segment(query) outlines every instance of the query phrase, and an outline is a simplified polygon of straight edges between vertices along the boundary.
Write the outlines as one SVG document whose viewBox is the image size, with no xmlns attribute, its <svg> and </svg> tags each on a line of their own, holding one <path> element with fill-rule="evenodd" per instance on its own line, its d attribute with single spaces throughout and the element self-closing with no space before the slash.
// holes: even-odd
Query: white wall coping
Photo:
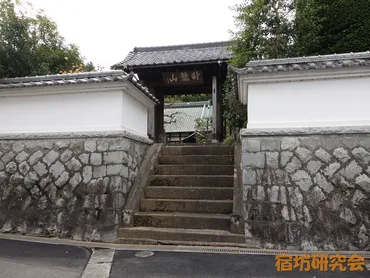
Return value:
<svg viewBox="0 0 370 278">
<path fill-rule="evenodd" d="M 95 138 L 112 138 L 121 137 L 126 138 L 143 143 L 148 144 L 153 144 L 154 141 L 128 130 L 123 130 L 121 131 L 99 131 L 77 132 L 64 132 L 58 133 L 60 132 L 44 133 L 0 133 L 0 140 L 29 140 L 50 139 L 72 139 Z"/>
<path fill-rule="evenodd" d="M 264 136 L 284 136 L 307 135 L 328 135 L 351 134 L 370 134 L 370 126 L 339 126 L 337 127 L 315 127 L 293 128 L 279 128 L 257 129 L 241 129 L 240 134 L 241 137 Z"/>
</svg>

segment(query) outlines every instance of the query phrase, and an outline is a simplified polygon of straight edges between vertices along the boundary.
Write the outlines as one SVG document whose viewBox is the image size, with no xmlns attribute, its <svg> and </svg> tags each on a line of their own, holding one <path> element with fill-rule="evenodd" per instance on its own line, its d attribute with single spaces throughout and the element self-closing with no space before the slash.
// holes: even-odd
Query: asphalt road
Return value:
<svg viewBox="0 0 370 278">
<path fill-rule="evenodd" d="M 328 273 L 320 272 L 301 272 L 297 271 L 280 273 L 275 270 L 275 256 L 215 254 L 155 252 L 153 256 L 141 258 L 134 255 L 138 252 L 128 251 L 116 251 L 114 257 L 110 278 L 137 277 L 150 277 L 154 278 L 181 277 L 242 277 L 308 277 L 312 278 L 331 277 L 348 277 L 362 277 L 370 278 L 370 273 L 368 270 L 361 272 Z"/>
<path fill-rule="evenodd" d="M 92 251 L 80 247 L 35 243 L 30 242 L 0 239 L 0 278 L 38 278 L 42 277 L 51 278 L 70 278 L 74 277 L 93 278 L 120 278 L 151 277 L 155 278 L 180 277 L 272 277 L 308 277 L 312 278 L 331 277 L 365 277 L 370 278 L 369 269 L 362 272 L 327 273 L 323 272 L 299 272 L 299 271 L 280 273 L 275 270 L 275 256 L 196 253 L 162 252 L 118 251 L 104 249 Z"/>
<path fill-rule="evenodd" d="M 0 277 L 3 278 L 57 278 L 77 278 L 81 276 L 90 258 L 90 251 L 86 249 L 78 247 L 58 245 L 44 244 L 27 242 L 10 240 L 0 240 Z"/>
</svg>

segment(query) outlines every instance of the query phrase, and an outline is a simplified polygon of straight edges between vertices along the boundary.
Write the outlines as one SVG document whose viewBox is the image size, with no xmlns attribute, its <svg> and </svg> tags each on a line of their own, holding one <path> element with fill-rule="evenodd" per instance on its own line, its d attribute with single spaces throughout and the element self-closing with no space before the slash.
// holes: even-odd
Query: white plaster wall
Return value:
<svg viewBox="0 0 370 278">
<path fill-rule="evenodd" d="M 80 92 L 62 92 L 42 94 L 35 93 L 13 96 L 10 93 L 5 96 L 0 94 L 0 133 L 27 133 L 62 132 L 95 131 L 117 131 L 128 130 L 142 136 L 147 136 L 147 107 L 140 101 L 130 96 L 126 89 L 117 88 L 109 90 L 97 90 L 92 92 L 88 90 Z M 10 88 L 8 92 L 14 92 Z M 54 89 L 51 86 L 50 91 Z"/>
<path fill-rule="evenodd" d="M 147 136 L 148 130 L 148 125 L 147 121 L 148 109 L 145 105 L 133 98 L 131 95 L 124 93 L 122 96 L 122 125 L 128 129 L 139 134 L 143 136 Z"/>
<path fill-rule="evenodd" d="M 325 80 L 297 81 L 276 83 L 261 83 L 248 85 L 248 128 L 308 127 L 366 125 L 370 125 L 370 77 L 358 77 L 354 78 L 348 78 Z"/>
</svg>

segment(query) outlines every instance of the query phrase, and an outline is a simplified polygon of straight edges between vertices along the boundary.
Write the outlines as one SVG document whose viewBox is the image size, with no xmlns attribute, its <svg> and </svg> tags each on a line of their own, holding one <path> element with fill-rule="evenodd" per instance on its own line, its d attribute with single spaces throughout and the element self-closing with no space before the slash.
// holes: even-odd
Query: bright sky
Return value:
<svg viewBox="0 0 370 278">
<path fill-rule="evenodd" d="M 228 8 L 244 1 L 240 0 L 116 0 L 29 0 L 36 8 L 44 10 L 46 14 L 56 22 L 62 36 L 69 42 L 73 42 L 79 46 L 83 55 L 89 60 L 108 69 L 112 65 L 124 59 L 128 53 L 136 46 L 157 46 L 222 41 L 230 39 L 229 30 L 234 29 L 233 12 Z"/>
</svg>

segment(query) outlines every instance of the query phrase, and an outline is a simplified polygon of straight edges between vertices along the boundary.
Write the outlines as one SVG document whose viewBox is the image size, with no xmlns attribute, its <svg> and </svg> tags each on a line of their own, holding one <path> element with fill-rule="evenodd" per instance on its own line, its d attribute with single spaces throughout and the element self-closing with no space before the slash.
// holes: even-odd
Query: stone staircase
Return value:
<svg viewBox="0 0 370 278">
<path fill-rule="evenodd" d="M 150 244 L 177 244 L 227 246 L 235 246 L 244 244 L 244 235 L 230 233 L 230 218 L 233 208 L 233 196 L 234 152 L 233 148 L 220 145 L 194 145 L 190 146 L 167 146 L 162 149 L 149 184 L 145 189 L 144 198 L 140 201 L 139 210 L 134 216 L 134 227 L 124 227 L 119 230 L 119 243 Z"/>
</svg>

